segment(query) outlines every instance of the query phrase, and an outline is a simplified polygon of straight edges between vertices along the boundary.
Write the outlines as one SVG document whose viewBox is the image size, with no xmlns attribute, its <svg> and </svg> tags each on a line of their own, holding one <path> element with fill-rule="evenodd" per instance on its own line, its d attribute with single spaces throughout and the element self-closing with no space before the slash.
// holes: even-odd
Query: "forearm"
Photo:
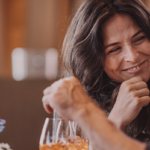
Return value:
<svg viewBox="0 0 150 150">
<path fill-rule="evenodd" d="M 146 145 L 136 141 L 128 137 L 116 128 L 115 127 L 107 118 L 103 111 L 99 109 L 99 108 L 92 103 L 88 103 L 86 107 L 79 112 L 78 111 L 74 117 L 74 120 L 79 124 L 87 135 L 89 139 L 94 147 L 95 150 L 101 150 L 99 149 L 110 150 L 135 150 L 133 149 L 140 150 L 145 150 Z"/>
</svg>

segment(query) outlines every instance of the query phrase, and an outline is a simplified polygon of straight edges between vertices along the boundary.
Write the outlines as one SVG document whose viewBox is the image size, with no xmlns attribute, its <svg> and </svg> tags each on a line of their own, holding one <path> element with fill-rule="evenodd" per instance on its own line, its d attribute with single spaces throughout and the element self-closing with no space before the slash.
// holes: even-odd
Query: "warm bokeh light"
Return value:
<svg viewBox="0 0 150 150">
<path fill-rule="evenodd" d="M 26 50 L 25 50 L 22 48 L 17 48 L 13 50 L 12 55 L 12 75 L 14 80 L 19 81 L 20 81 L 26 78 L 27 74 L 27 54 Z"/>
</svg>

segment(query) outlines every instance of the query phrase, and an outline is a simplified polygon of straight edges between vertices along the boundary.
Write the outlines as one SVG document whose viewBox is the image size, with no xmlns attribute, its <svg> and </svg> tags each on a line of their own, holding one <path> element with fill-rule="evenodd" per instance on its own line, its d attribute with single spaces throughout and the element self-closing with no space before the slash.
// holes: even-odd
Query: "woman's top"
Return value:
<svg viewBox="0 0 150 150">
<path fill-rule="evenodd" d="M 146 150 L 150 150 L 150 143 L 148 143 L 146 149 Z"/>
</svg>

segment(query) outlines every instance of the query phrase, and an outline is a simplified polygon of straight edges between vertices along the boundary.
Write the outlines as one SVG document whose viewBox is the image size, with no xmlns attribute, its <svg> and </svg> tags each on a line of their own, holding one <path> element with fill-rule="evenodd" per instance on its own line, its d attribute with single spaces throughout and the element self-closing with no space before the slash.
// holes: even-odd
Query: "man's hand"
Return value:
<svg viewBox="0 0 150 150">
<path fill-rule="evenodd" d="M 85 111 L 87 105 L 91 103 L 92 102 L 90 98 L 88 97 L 79 81 L 74 77 L 68 77 L 70 78 L 65 78 L 58 81 L 54 83 L 49 87 L 44 90 L 44 95 L 42 101 L 43 101 L 43 105 L 45 109 L 48 113 L 52 113 L 54 108 L 56 110 L 58 114 L 65 118 L 69 120 L 74 120 L 74 118 L 73 117 L 78 115 L 78 113 L 82 113 L 82 111 Z"/>
</svg>

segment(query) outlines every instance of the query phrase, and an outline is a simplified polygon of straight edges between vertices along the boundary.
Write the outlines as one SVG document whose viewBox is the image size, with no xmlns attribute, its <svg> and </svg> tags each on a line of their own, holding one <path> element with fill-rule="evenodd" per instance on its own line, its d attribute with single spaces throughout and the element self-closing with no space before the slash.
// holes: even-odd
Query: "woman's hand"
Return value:
<svg viewBox="0 0 150 150">
<path fill-rule="evenodd" d="M 71 78 L 65 78 L 58 81 L 53 84 L 49 87 L 44 90 L 44 95 L 42 101 L 43 101 L 43 105 L 45 109 L 48 113 L 52 113 L 54 108 L 56 110 L 58 114 L 65 118 L 69 120 L 74 120 L 74 117 L 79 116 L 77 115 L 85 111 L 86 112 L 85 110 L 87 106 L 89 107 L 93 104 L 91 100 L 85 92 L 82 86 L 78 80 L 74 77 L 69 77 Z"/>
<path fill-rule="evenodd" d="M 136 77 L 132 78 L 123 82 L 120 87 L 116 102 L 115 103 L 113 108 L 108 118 L 111 121 L 119 128 L 123 130 L 125 130 L 126 126 L 132 122 L 137 116 L 142 108 L 143 107 L 147 105 L 150 101 L 149 93 L 150 93 L 146 83 L 143 81 L 141 77 Z"/>
</svg>

